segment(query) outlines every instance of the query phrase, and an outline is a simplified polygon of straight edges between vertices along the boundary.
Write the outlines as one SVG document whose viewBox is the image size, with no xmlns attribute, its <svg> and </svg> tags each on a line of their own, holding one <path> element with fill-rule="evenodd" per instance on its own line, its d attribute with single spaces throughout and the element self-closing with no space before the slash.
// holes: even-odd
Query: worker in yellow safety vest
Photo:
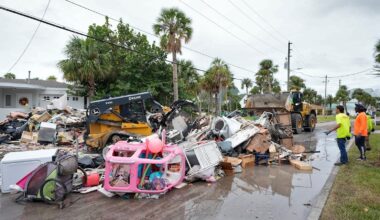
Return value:
<svg viewBox="0 0 380 220">
<path fill-rule="evenodd" d="M 366 113 L 367 121 L 367 127 L 368 135 L 366 136 L 365 143 L 366 149 L 367 151 L 371 150 L 370 141 L 369 142 L 370 134 L 370 133 L 374 131 L 375 124 L 374 126 L 374 121 L 368 112 Z"/>
<path fill-rule="evenodd" d="M 342 105 L 338 105 L 337 107 L 336 105 L 336 126 L 333 128 L 324 132 L 328 136 L 331 132 L 336 130 L 337 140 L 337 144 L 340 151 L 340 162 L 335 163 L 336 166 L 338 166 L 349 163 L 348 162 L 348 158 L 346 148 L 346 141 L 351 138 L 350 130 L 351 124 L 349 116 L 347 116 L 344 112 L 344 108 Z"/>
</svg>

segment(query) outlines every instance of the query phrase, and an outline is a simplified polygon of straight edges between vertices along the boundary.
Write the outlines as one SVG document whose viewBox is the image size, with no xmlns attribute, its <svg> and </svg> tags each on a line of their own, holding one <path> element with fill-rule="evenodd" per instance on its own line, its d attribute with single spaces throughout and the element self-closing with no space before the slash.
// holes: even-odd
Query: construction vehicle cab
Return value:
<svg viewBox="0 0 380 220">
<path fill-rule="evenodd" d="M 98 100 L 90 103 L 87 112 L 87 126 L 86 145 L 92 148 L 98 149 L 102 149 L 106 144 L 113 143 L 131 136 L 146 136 L 152 134 L 152 129 L 147 118 L 149 116 L 148 112 L 154 113 L 167 111 L 167 109 L 154 100 L 152 96 L 149 92 L 128 95 Z"/>
<path fill-rule="evenodd" d="M 289 97 L 287 101 L 288 103 L 290 100 L 290 105 L 288 110 L 290 110 L 291 114 L 292 126 L 295 133 L 301 133 L 303 128 L 306 131 L 310 131 L 310 132 L 314 130 L 317 122 L 317 111 L 313 108 L 311 104 L 303 101 L 303 95 L 300 91 L 294 90 L 293 90 L 289 93 Z"/>
</svg>

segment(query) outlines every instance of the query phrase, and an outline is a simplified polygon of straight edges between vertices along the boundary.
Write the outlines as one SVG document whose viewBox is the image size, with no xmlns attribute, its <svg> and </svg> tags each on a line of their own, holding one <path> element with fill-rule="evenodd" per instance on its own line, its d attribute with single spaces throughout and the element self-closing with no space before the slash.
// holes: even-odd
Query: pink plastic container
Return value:
<svg viewBox="0 0 380 220">
<path fill-rule="evenodd" d="M 147 148 L 146 143 L 120 141 L 111 146 L 106 156 L 105 162 L 104 189 L 113 192 L 149 193 L 153 194 L 165 192 L 183 181 L 185 174 L 185 156 L 181 148 L 176 145 L 165 145 L 161 153 L 155 154 L 148 153 L 148 156 L 153 158 L 147 158 L 146 152 Z M 139 184 L 144 173 L 147 173 L 144 179 L 145 185 Z"/>
</svg>

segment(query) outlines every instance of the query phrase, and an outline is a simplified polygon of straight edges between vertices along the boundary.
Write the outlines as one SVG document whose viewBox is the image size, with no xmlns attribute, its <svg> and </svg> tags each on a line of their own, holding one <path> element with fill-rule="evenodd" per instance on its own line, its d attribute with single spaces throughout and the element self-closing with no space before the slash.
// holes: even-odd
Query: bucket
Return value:
<svg viewBox="0 0 380 220">
<path fill-rule="evenodd" d="M 95 172 L 91 172 L 93 173 L 87 174 L 87 180 L 85 186 L 86 187 L 90 187 L 99 185 L 100 177 L 99 173 Z"/>
</svg>

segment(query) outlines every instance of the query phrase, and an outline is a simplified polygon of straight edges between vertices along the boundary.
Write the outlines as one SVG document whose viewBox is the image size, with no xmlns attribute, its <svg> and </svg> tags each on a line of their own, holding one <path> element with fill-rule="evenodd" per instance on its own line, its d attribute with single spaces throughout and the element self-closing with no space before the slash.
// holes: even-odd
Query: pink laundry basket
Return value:
<svg viewBox="0 0 380 220">
<path fill-rule="evenodd" d="M 162 152 L 155 154 L 149 153 L 146 155 L 147 149 L 146 142 L 136 142 L 120 141 L 110 147 L 110 149 L 106 155 L 105 162 L 104 189 L 113 192 L 146 193 L 162 193 L 167 191 L 173 187 L 179 184 L 183 181 L 185 174 L 185 164 L 186 162 L 184 153 L 181 148 L 176 145 L 164 145 Z M 141 181 L 145 182 L 143 185 Z"/>
</svg>

